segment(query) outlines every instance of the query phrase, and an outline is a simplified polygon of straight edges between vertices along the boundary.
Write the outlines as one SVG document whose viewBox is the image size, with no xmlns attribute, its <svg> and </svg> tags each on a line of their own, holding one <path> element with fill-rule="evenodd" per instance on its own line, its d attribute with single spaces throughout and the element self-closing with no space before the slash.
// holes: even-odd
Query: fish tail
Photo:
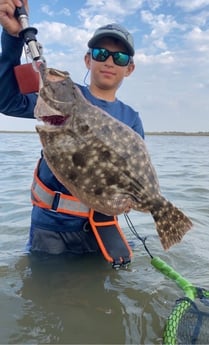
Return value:
<svg viewBox="0 0 209 345">
<path fill-rule="evenodd" d="M 160 239 L 162 245 L 165 250 L 169 249 L 171 246 L 181 241 L 186 232 L 191 229 L 192 225 L 193 225 L 190 219 L 181 211 L 170 202 L 164 199 L 160 207 L 153 209 L 151 213 L 155 221 L 156 228 L 159 235 Z"/>
</svg>

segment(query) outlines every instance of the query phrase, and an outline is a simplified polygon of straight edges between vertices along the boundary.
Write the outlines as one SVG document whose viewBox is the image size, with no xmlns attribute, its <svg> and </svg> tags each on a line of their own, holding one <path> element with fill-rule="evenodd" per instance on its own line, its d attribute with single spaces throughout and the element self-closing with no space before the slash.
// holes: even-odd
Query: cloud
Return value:
<svg viewBox="0 0 209 345">
<path fill-rule="evenodd" d="M 94 32 L 95 28 L 111 22 L 118 22 L 123 23 L 124 19 L 136 13 L 140 8 L 141 10 L 143 3 L 144 5 L 145 0 L 116 0 L 112 1 L 100 0 L 101 1 L 95 0 L 88 0 L 83 8 L 79 11 L 79 15 L 80 19 L 83 24 L 84 28 L 85 28 Z"/>
<path fill-rule="evenodd" d="M 151 10 L 154 11 L 161 7 L 163 4 L 164 0 L 148 0 L 147 2 Z"/>
<path fill-rule="evenodd" d="M 70 10 L 67 8 L 65 7 L 61 9 L 58 13 L 60 15 L 70 16 L 71 14 Z"/>
<path fill-rule="evenodd" d="M 209 29 L 204 31 L 200 28 L 199 27 L 195 27 L 188 33 L 187 37 L 194 45 L 195 43 L 195 49 L 201 50 L 204 51 L 204 50 L 209 52 Z M 201 49 L 202 46 L 207 46 L 207 49 Z"/>
<path fill-rule="evenodd" d="M 53 17 L 56 15 L 60 15 L 69 16 L 71 15 L 71 13 L 69 9 L 65 7 L 60 9 L 61 10 L 56 11 L 52 9 L 51 8 L 49 5 L 42 5 L 41 8 L 41 12 L 48 15 L 48 16 Z"/>
<path fill-rule="evenodd" d="M 203 30 L 199 27 L 194 27 L 192 30 L 185 35 L 185 39 L 187 43 L 187 52 L 188 56 L 190 53 L 190 64 L 195 65 L 196 73 L 200 68 L 203 70 L 208 70 L 209 68 L 209 29 L 207 30 Z M 206 77 L 205 72 L 204 71 L 202 76 L 204 80 Z"/>
<path fill-rule="evenodd" d="M 135 11 L 141 8 L 142 6 L 146 1 L 144 0 L 116 0 L 112 1 L 100 0 L 101 1 L 95 0 L 87 0 L 86 3 L 85 7 L 88 12 L 97 13 L 105 12 L 106 14 L 108 13 L 112 13 L 113 15 L 122 14 L 123 16 L 127 16 L 131 15 Z"/>
<path fill-rule="evenodd" d="M 73 50 L 74 48 L 77 49 L 82 47 L 85 48 L 90 35 L 87 30 L 72 26 L 60 22 L 46 21 L 42 21 L 42 22 L 33 24 L 38 29 L 40 42 L 46 46 L 52 45 L 56 44 L 63 47 L 69 47 Z M 55 51 L 57 46 L 54 46 Z"/>
<path fill-rule="evenodd" d="M 50 9 L 51 8 L 47 5 L 42 5 L 41 8 L 41 12 L 48 15 L 49 16 L 53 16 L 54 15 L 54 11 Z"/>
<path fill-rule="evenodd" d="M 168 44 L 166 40 L 166 39 L 171 33 L 174 34 L 173 32 L 179 32 L 184 30 L 185 26 L 177 22 L 173 15 L 166 15 L 162 13 L 158 14 L 155 14 L 149 11 L 142 10 L 141 12 L 141 16 L 142 22 L 148 24 L 150 28 L 149 34 L 144 35 L 144 43 L 145 41 L 147 48 L 149 45 L 153 49 L 154 47 L 161 50 L 167 50 L 168 48 Z"/>
<path fill-rule="evenodd" d="M 204 7 L 209 5 L 209 0 L 175 0 L 175 5 L 183 9 L 184 10 L 189 12 L 198 10 Z"/>
<path fill-rule="evenodd" d="M 173 53 L 169 51 L 164 51 L 159 54 L 151 55 L 147 55 L 143 53 L 137 52 L 136 51 L 136 56 L 134 57 L 134 61 L 139 63 L 140 64 L 146 64 L 144 65 L 151 64 L 163 64 L 167 65 L 168 64 L 172 64 L 175 62 L 175 58 L 174 53 Z"/>
<path fill-rule="evenodd" d="M 182 29 L 182 25 L 177 23 L 173 15 L 166 15 L 162 13 L 161 13 L 157 15 L 154 14 L 149 11 L 141 11 L 141 17 L 143 22 L 149 24 L 152 28 L 151 36 L 154 37 L 164 36 L 171 32 L 174 29 L 179 28 L 177 29 Z"/>
</svg>

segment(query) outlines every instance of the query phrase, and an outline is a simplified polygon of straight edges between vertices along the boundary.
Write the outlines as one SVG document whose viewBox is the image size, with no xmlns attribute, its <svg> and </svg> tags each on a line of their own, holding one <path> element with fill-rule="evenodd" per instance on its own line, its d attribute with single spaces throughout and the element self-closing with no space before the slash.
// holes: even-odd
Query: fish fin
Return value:
<svg viewBox="0 0 209 345">
<path fill-rule="evenodd" d="M 181 241 L 186 232 L 191 229 L 192 225 L 193 225 L 190 219 L 181 211 L 171 203 L 164 199 L 159 208 L 155 208 L 151 213 L 155 221 L 156 228 L 160 238 L 161 243 L 165 251 L 173 245 Z"/>
</svg>

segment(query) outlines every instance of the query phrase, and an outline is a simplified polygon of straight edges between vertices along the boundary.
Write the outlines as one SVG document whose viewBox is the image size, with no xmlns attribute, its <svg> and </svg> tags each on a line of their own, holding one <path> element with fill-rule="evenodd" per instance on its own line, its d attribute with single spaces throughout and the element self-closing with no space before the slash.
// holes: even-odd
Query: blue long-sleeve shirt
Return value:
<svg viewBox="0 0 209 345">
<path fill-rule="evenodd" d="M 24 118 L 34 118 L 34 108 L 37 99 L 37 95 L 35 94 L 22 95 L 19 90 L 14 73 L 14 67 L 20 64 L 20 60 L 22 52 L 23 46 L 23 40 L 9 35 L 4 29 L 1 36 L 1 42 L 2 50 L 0 56 L 0 112 L 7 115 L 12 116 Z"/>
<path fill-rule="evenodd" d="M 14 73 L 14 67 L 20 64 L 21 57 L 23 46 L 23 39 L 11 36 L 3 29 L 1 37 L 1 41 L 2 51 L 0 55 L 0 112 L 6 115 L 11 116 L 25 118 L 34 118 L 34 109 L 37 99 L 36 93 L 24 95 L 20 93 Z M 86 86 L 78 85 L 86 99 L 87 99 L 93 104 L 101 108 L 117 119 L 129 126 L 144 138 L 144 132 L 142 123 L 138 113 L 130 107 L 117 99 L 113 102 L 110 102 L 94 97 Z M 33 225 L 43 229 L 55 231 L 75 231 L 76 229 L 80 229 L 85 219 L 55 212 L 34 206 L 32 213 L 32 223 Z M 69 193 L 62 184 L 58 181 L 49 168 L 44 158 L 42 157 L 39 167 L 38 175 L 41 180 L 48 188 L 68 195 Z"/>
</svg>

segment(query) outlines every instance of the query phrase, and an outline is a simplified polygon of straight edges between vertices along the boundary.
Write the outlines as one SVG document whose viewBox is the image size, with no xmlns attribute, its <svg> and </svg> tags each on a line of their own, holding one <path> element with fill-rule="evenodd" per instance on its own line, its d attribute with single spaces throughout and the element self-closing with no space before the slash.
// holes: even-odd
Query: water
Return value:
<svg viewBox="0 0 209 345">
<path fill-rule="evenodd" d="M 184 295 L 174 282 L 166 278 L 151 266 L 149 257 L 140 242 L 135 240 L 134 258 L 130 268 L 116 271 L 102 258 L 88 256 L 84 258 L 54 257 L 31 257 L 24 253 L 30 221 L 30 188 L 34 168 L 40 152 L 40 143 L 36 134 L 18 133 L 0 133 L 0 160 L 1 164 L 0 185 L 0 282 L 0 344 L 161 344 L 164 325 L 176 299 Z M 209 240 L 209 137 L 193 136 L 147 136 L 146 140 L 154 164 L 156 168 L 163 194 L 188 214 L 194 223 L 193 230 L 188 233 L 180 244 L 171 248 L 168 252 L 164 252 L 161 246 L 151 217 L 147 214 L 131 212 L 130 216 L 140 236 L 148 236 L 147 245 L 154 256 L 159 256 L 191 282 L 201 287 L 209 288 L 209 274 L 208 270 L 209 256 L 208 248 Z M 134 239 L 122 216 L 120 220 L 128 239 Z"/>
</svg>

